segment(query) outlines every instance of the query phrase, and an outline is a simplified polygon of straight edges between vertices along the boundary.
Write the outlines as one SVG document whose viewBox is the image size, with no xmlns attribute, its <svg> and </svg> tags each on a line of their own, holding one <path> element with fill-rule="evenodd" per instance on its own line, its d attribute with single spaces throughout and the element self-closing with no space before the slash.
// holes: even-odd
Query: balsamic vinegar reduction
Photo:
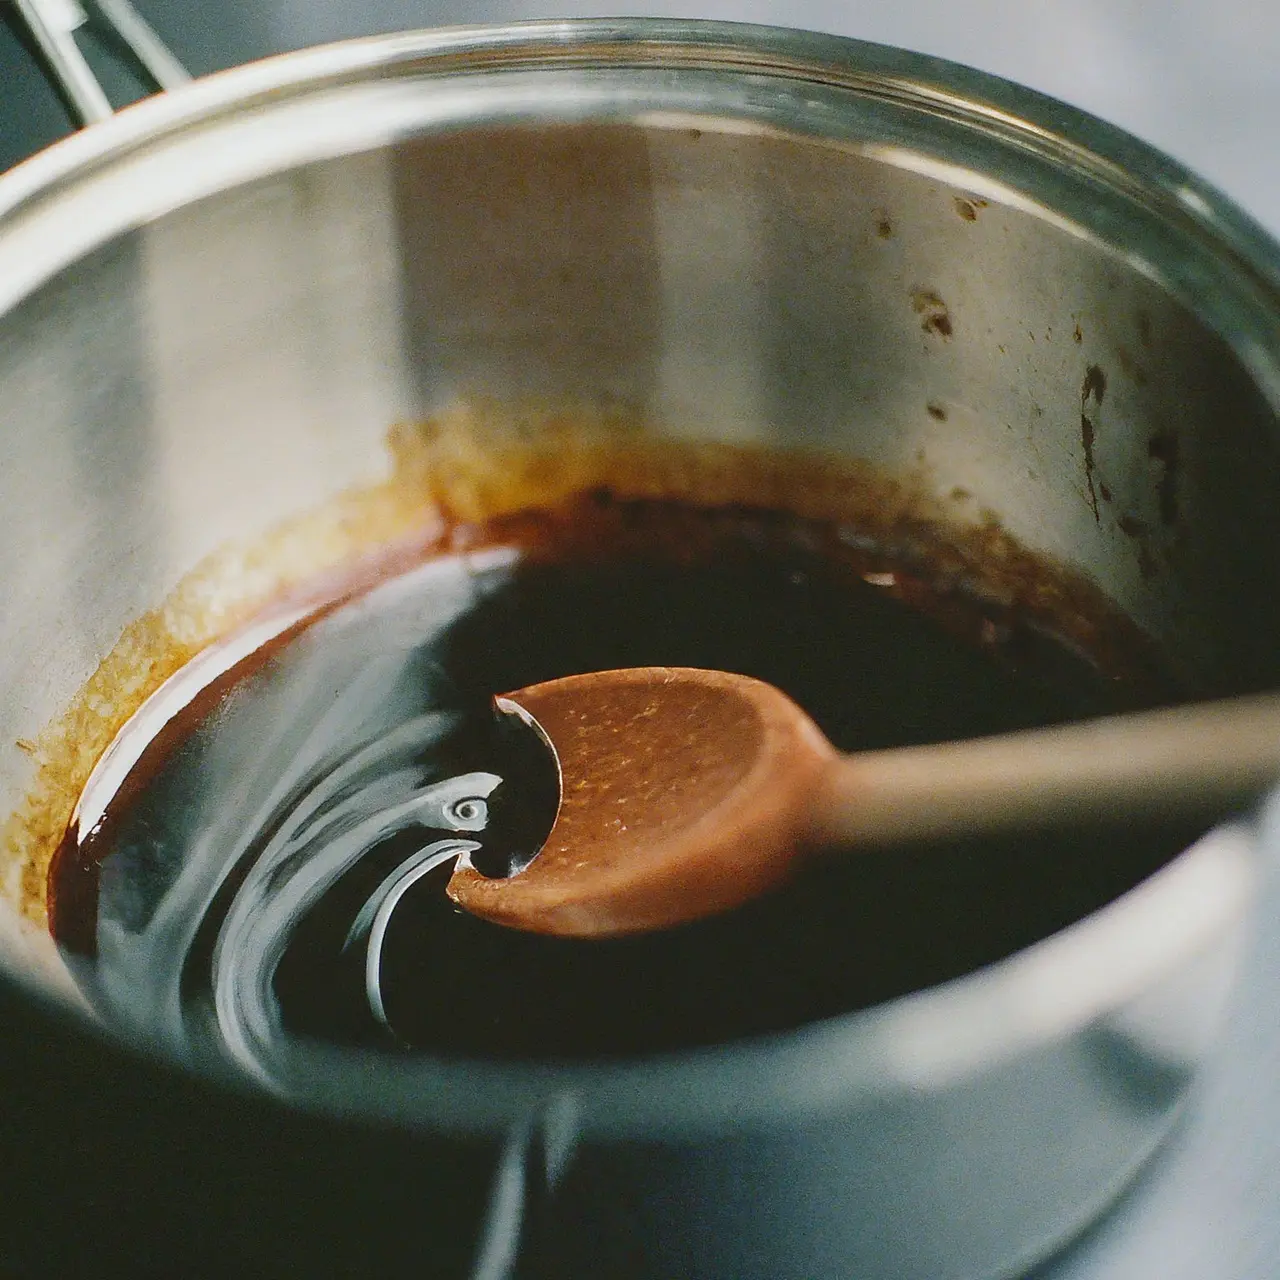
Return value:
<svg viewBox="0 0 1280 1280">
<path fill-rule="evenodd" d="M 279 1046 L 300 1038 L 453 1055 L 595 1057 L 712 1043 L 781 1029 L 855 1009 L 973 969 L 1072 921 L 1135 884 L 1195 832 L 1116 830 L 1106 837 L 1039 836 L 847 857 L 809 868 L 782 891 L 721 917 L 658 934 L 604 941 L 549 939 L 503 929 L 460 913 L 442 892 L 456 856 L 469 856 L 485 874 L 506 874 L 535 852 L 555 816 L 555 771 L 530 732 L 494 718 L 491 695 L 573 672 L 637 665 L 704 666 L 751 674 L 782 687 L 845 751 L 964 737 L 1105 712 L 1152 698 L 1016 614 L 912 578 L 842 541 L 837 530 L 781 515 L 613 500 L 599 494 L 558 513 L 532 513 L 483 530 L 473 550 L 441 555 L 291 627 L 210 681 L 208 655 L 154 697 L 156 731 L 137 719 L 118 745 L 115 783 L 104 761 L 50 872 L 52 927 L 88 995 L 107 1016 L 183 1051 L 210 1041 L 244 1069 L 269 1079 Z"/>
</svg>

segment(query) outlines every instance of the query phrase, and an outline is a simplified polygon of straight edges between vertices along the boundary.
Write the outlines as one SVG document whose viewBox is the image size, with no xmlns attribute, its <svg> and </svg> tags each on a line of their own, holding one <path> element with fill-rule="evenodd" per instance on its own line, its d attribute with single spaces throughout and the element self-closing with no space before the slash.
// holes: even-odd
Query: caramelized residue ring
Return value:
<svg viewBox="0 0 1280 1280">
<path fill-rule="evenodd" d="M 560 509 L 591 494 L 781 512 L 832 525 L 889 570 L 900 565 L 934 588 L 958 589 L 1043 625 L 1097 660 L 1104 670 L 1143 686 L 1168 682 L 1156 649 L 1099 589 L 1080 575 L 1023 549 L 989 514 L 978 524 L 963 522 L 955 503 L 936 497 L 928 473 L 894 477 L 862 461 L 821 453 L 683 440 L 658 433 L 636 413 L 472 401 L 417 424 L 396 425 L 388 434 L 392 476 L 381 484 L 349 491 L 250 544 L 225 547 L 189 572 L 162 603 L 130 624 L 63 712 L 26 746 L 36 770 L 24 800 L 0 832 L 0 881 L 16 887 L 22 913 L 37 924 L 47 924 L 47 874 L 90 772 L 127 720 L 160 685 L 199 652 L 277 603 L 330 600 L 433 554 L 450 553 L 484 540 L 486 524 L 524 511 Z"/>
</svg>

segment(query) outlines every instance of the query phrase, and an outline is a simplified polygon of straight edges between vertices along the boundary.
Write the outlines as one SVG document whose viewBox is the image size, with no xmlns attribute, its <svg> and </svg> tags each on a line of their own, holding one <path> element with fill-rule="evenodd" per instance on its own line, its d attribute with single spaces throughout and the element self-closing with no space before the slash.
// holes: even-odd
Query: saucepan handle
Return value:
<svg viewBox="0 0 1280 1280">
<path fill-rule="evenodd" d="M 75 32 L 87 24 L 97 26 L 112 38 L 158 90 L 169 90 L 192 78 L 128 0 L 65 0 L 12 0 L 42 56 L 48 73 L 65 96 L 69 106 L 82 124 L 88 125 L 112 116 L 114 108 L 75 39 Z"/>
</svg>

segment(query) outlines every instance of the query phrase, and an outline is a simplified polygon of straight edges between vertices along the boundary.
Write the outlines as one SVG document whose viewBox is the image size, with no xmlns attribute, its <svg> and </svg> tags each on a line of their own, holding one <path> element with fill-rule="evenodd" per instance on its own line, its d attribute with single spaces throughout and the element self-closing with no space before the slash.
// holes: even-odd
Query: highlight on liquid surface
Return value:
<svg viewBox="0 0 1280 1280">
<path fill-rule="evenodd" d="M 154 695 L 99 767 L 50 871 L 51 927 L 88 997 L 106 1017 L 184 1056 L 213 1049 L 246 1073 L 273 1082 L 283 1047 L 316 1041 L 402 1053 L 561 1059 L 663 1051 L 769 1033 L 843 1013 L 964 973 L 1066 925 L 1132 886 L 1185 844 L 1194 831 L 1118 831 L 1083 857 L 1071 834 L 862 855 L 806 871 L 781 891 L 732 913 L 667 932 L 598 942 L 554 939 L 508 931 L 460 913 L 442 891 L 455 857 L 468 856 L 487 874 L 507 874 L 533 854 L 554 818 L 554 773 L 530 735 L 493 716 L 492 695 L 574 672 L 638 665 L 702 666 L 743 672 L 776 684 L 807 710 L 841 750 L 959 738 L 1123 709 L 1173 692 L 1068 647 L 1041 621 L 894 565 L 834 527 L 776 513 L 613 499 L 605 492 L 477 529 L 470 550 L 442 553 L 304 618 L 279 615 L 203 657 Z"/>
</svg>

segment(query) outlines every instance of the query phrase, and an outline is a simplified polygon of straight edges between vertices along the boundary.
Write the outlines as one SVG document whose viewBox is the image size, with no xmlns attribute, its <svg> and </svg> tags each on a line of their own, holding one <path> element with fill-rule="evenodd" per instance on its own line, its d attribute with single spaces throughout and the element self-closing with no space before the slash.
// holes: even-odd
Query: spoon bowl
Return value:
<svg viewBox="0 0 1280 1280">
<path fill-rule="evenodd" d="M 656 667 L 590 673 L 537 684 L 497 699 L 498 709 L 533 722 L 558 759 L 562 794 L 554 824 L 540 852 L 520 875 L 489 880 L 464 862 L 453 873 L 447 891 L 461 906 L 490 920 L 538 932 L 576 936 L 610 935 L 655 929 L 738 905 L 784 880 L 800 850 L 800 805 L 837 754 L 807 715 L 781 691 L 761 681 L 717 671 Z"/>
</svg>

